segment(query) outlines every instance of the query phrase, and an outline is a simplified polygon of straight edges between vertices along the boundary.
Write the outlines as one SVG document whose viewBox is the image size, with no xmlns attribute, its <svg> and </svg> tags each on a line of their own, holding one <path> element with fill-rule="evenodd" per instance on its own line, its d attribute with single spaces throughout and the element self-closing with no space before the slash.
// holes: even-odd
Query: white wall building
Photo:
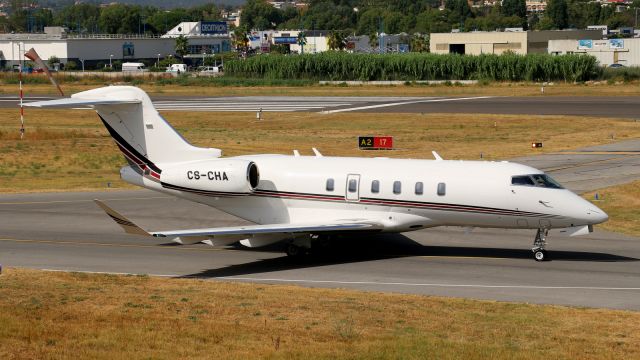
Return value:
<svg viewBox="0 0 640 360">
<path fill-rule="evenodd" d="M 188 54 L 184 57 L 196 63 L 211 54 L 231 51 L 231 43 L 226 22 L 186 22 L 178 25 L 161 37 L 149 35 L 95 34 L 68 35 L 59 27 L 46 28 L 44 34 L 0 34 L 0 67 L 9 67 L 24 59 L 23 54 L 31 48 L 35 49 L 44 61 L 54 55 L 64 63 L 73 60 L 80 66 L 83 60 L 87 66 L 99 63 L 107 64 L 111 61 L 121 61 L 148 60 L 148 62 L 155 62 L 168 56 L 176 56 L 175 50 L 176 38 L 181 35 L 185 36 L 188 40 Z"/>
<path fill-rule="evenodd" d="M 587 54 L 596 57 L 601 66 L 609 66 L 613 64 L 621 64 L 625 66 L 640 66 L 640 38 L 625 38 L 623 39 L 609 39 L 605 40 L 593 39 L 571 40 L 553 40 L 549 41 L 548 53 L 556 55 L 569 54 Z"/>
</svg>

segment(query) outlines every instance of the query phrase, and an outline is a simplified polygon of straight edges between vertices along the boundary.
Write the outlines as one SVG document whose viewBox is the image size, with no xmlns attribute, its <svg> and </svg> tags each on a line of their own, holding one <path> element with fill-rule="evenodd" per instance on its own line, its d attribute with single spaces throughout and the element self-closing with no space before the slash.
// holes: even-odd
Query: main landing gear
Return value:
<svg viewBox="0 0 640 360">
<path fill-rule="evenodd" d="M 311 248 L 312 240 L 311 236 L 307 235 L 302 235 L 294 238 L 287 244 L 286 249 L 286 253 L 289 257 L 294 258 L 300 258 L 303 256 L 308 254 Z"/>
<path fill-rule="evenodd" d="M 286 253 L 289 257 L 294 258 L 299 258 L 304 255 L 307 254 L 309 249 L 301 246 L 299 246 L 293 243 L 291 243 L 287 245 L 286 249 Z"/>
<path fill-rule="evenodd" d="M 536 261 L 544 261 L 548 260 L 547 253 L 545 249 L 546 243 L 546 237 L 548 234 L 548 229 L 541 228 L 537 230 L 532 249 L 533 254 Z"/>
</svg>

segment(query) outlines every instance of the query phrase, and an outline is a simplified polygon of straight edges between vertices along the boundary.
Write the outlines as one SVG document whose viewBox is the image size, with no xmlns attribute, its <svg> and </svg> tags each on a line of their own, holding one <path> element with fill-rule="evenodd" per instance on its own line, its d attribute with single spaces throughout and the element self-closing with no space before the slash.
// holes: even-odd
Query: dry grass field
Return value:
<svg viewBox="0 0 640 360">
<path fill-rule="evenodd" d="M 377 359 L 632 359 L 640 357 L 640 313 L 608 310 L 572 308 L 408 295 L 221 282 L 186 279 L 165 279 L 142 276 L 95 275 L 79 273 L 56 273 L 10 268 L 0 276 L 0 358 L 4 360 L 17 359 L 224 359 L 230 358 Z"/>
<path fill-rule="evenodd" d="M 606 222 L 597 226 L 611 231 L 625 233 L 631 235 L 640 236 L 640 181 L 636 181 L 631 183 L 603 189 L 585 194 L 585 198 L 593 201 L 595 197 L 595 193 L 598 193 L 600 200 L 595 202 L 597 206 L 603 209 L 609 215 L 610 219 Z"/>
<path fill-rule="evenodd" d="M 169 95 L 234 96 L 260 95 L 299 96 L 475 96 L 479 95 L 485 96 L 640 96 L 640 87 L 637 82 L 610 84 L 606 82 L 598 82 L 582 84 L 557 83 L 545 86 L 545 92 L 541 93 L 541 84 L 529 83 L 499 83 L 468 85 L 413 85 L 375 86 L 371 85 L 353 86 L 330 85 L 290 86 L 202 86 L 162 85 L 149 82 L 137 85 L 152 95 Z M 107 80 L 101 81 L 92 80 L 84 82 L 63 83 L 64 93 L 69 94 L 111 84 L 125 84 Z M 25 95 L 48 94 L 56 94 L 55 88 L 49 84 L 26 84 L 25 89 Z M 18 86 L 14 84 L 0 85 L 0 94 L 7 95 L 18 95 Z"/>
<path fill-rule="evenodd" d="M 10 268 L 0 274 L 0 359 L 148 359 L 200 358 L 419 359 L 429 358 L 444 359 L 640 359 L 640 313 L 632 312 L 546 306 L 407 295 L 181 279 L 71 273 L 56 273 Z M 222 148 L 227 156 L 254 153 L 290 153 L 294 148 L 309 156 L 314 146 L 326 155 L 431 158 L 431 149 L 450 159 L 501 159 L 543 152 L 554 152 L 619 140 L 640 137 L 640 123 L 626 120 L 556 116 L 413 114 L 366 114 L 355 119 L 356 114 L 266 113 L 259 123 L 253 113 L 163 112 L 164 116 L 194 145 Z M 55 191 L 130 187 L 118 179 L 118 170 L 125 162 L 93 111 L 26 110 L 27 131 L 25 139 L 19 140 L 19 120 L 16 109 L 0 109 L 0 192 Z M 483 93 L 528 95 L 540 91 L 536 85 L 509 86 L 499 85 L 487 88 L 477 87 L 377 87 L 348 88 L 344 87 L 272 88 L 224 88 L 150 87 L 155 93 L 218 95 L 271 93 L 281 95 L 459 95 Z M 640 197 L 640 182 L 599 190 L 604 199 L 597 204 L 612 216 L 604 228 L 640 235 L 640 222 L 637 211 Z M 559 86 L 551 90 L 563 95 L 598 95 L 599 91 L 640 96 L 638 85 Z M 357 135 L 394 135 L 398 151 L 362 152 L 356 149 Z M 544 149 L 531 150 L 530 141 L 544 141 Z M 67 92 L 78 90 L 84 85 L 71 85 Z M 36 92 L 51 86 L 33 87 Z"/>
<path fill-rule="evenodd" d="M 312 155 L 311 147 L 316 147 L 326 155 L 347 156 L 379 156 L 421 158 L 431 158 L 431 151 L 435 150 L 448 159 L 486 159 L 501 159 L 542 152 L 551 152 L 610 142 L 612 134 L 619 140 L 640 137 L 640 123 L 624 120 L 554 116 L 478 115 L 420 114 L 374 114 L 358 115 L 341 113 L 335 114 L 301 113 L 265 113 L 263 121 L 256 121 L 253 113 L 164 112 L 164 116 L 194 145 L 222 148 L 227 156 L 251 153 L 290 153 L 296 148 L 303 154 Z M 97 189 L 106 188 L 109 183 L 114 189 L 127 186 L 118 179 L 118 169 L 126 163 L 92 110 L 26 110 L 26 137 L 19 140 L 19 120 L 15 109 L 0 109 L 0 192 L 16 192 Z M 357 135 L 392 135 L 398 150 L 379 152 L 357 150 Z M 533 151 L 529 145 L 534 141 L 544 141 L 545 148 Z"/>
</svg>

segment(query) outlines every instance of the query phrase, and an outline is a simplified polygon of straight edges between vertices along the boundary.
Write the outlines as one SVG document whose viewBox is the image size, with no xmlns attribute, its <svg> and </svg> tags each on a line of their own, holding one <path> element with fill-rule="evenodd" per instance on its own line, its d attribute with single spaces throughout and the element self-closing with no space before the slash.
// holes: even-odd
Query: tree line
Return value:
<svg viewBox="0 0 640 360">
<path fill-rule="evenodd" d="M 494 6 L 470 6 L 467 0 L 402 0 L 309 0 L 306 8 L 287 7 L 278 10 L 263 0 L 247 0 L 242 8 L 241 25 L 245 32 L 251 29 L 262 30 L 279 29 L 331 30 L 352 34 L 373 36 L 381 32 L 389 34 L 447 32 L 456 29 L 463 31 L 490 31 L 513 27 L 541 30 L 575 28 L 582 29 L 589 25 L 606 25 L 610 28 L 636 25 L 636 9 L 640 7 L 640 0 L 636 0 L 625 10 L 617 12 L 615 6 L 605 6 L 590 0 L 547 0 L 547 11 L 543 14 L 527 14 L 524 0 L 504 0 Z M 31 7 L 35 0 L 10 0 L 7 17 L 0 17 L 0 32 L 41 32 L 45 26 L 65 26 L 73 33 L 129 33 L 162 34 L 184 21 L 221 21 L 221 11 L 233 9 L 212 3 L 186 8 L 163 9 L 158 7 L 121 4 L 116 4 L 104 7 L 94 3 L 69 4 L 61 7 L 48 7 L 51 0 L 40 0 L 42 7 Z"/>
<path fill-rule="evenodd" d="M 276 29 L 336 30 L 358 35 L 370 35 L 382 32 L 389 34 L 407 33 L 412 34 L 416 33 L 449 32 L 453 29 L 464 31 L 492 31 L 512 27 L 522 27 L 526 29 L 544 30 L 574 28 L 583 29 L 590 25 L 607 25 L 611 28 L 635 25 L 635 9 L 640 7 L 640 0 L 637 0 L 627 9 L 617 13 L 615 6 L 603 6 L 599 3 L 589 0 L 547 0 L 547 12 L 540 15 L 533 13 L 527 14 L 525 0 L 504 0 L 493 6 L 469 6 L 468 0 L 445 0 L 443 10 L 441 0 L 308 0 L 308 8 L 296 9 L 291 7 L 280 10 L 271 6 L 264 0 L 246 0 L 241 19 L 243 28 L 259 30 Z M 479 5 L 484 1 L 474 0 Z"/>
<path fill-rule="evenodd" d="M 0 31 L 9 32 L 42 32 L 45 26 L 65 26 L 73 33 L 145 34 L 163 34 L 183 21 L 221 21 L 221 12 L 225 10 L 230 12 L 231 8 L 218 6 L 212 3 L 188 8 L 163 9 L 158 7 L 121 4 L 115 4 L 103 7 L 95 3 L 83 3 L 76 5 L 71 4 L 59 8 L 53 7 L 34 7 L 26 6 L 34 1 L 9 0 L 8 16 L 0 18 Z"/>
</svg>

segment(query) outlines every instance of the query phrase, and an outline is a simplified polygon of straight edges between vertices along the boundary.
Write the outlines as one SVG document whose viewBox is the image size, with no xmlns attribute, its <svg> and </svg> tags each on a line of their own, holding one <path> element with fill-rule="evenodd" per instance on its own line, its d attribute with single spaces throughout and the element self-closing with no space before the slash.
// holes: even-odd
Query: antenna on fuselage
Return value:
<svg viewBox="0 0 640 360">
<path fill-rule="evenodd" d="M 432 151 L 432 153 L 436 161 L 442 161 L 443 159 L 436 151 Z"/>
<path fill-rule="evenodd" d="M 299 157 L 300 155 L 300 154 L 298 150 L 293 150 L 293 153 L 295 157 Z"/>
<path fill-rule="evenodd" d="M 314 146 L 312 149 L 316 157 L 323 157 L 323 156 Z"/>
</svg>

